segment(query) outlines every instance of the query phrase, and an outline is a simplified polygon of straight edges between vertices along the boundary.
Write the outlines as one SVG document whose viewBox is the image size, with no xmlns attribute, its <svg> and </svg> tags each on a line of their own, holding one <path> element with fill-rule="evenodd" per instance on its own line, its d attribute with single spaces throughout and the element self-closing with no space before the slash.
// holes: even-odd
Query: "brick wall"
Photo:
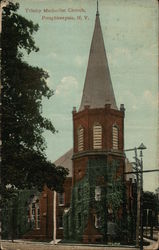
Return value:
<svg viewBox="0 0 159 250">
<path fill-rule="evenodd" d="M 106 106 L 105 108 L 97 109 L 89 109 L 87 106 L 84 111 L 78 112 L 73 111 L 73 123 L 74 145 L 74 153 L 78 153 L 78 144 L 77 131 L 79 126 L 81 125 L 84 129 L 84 151 L 91 150 L 93 150 L 93 125 L 97 122 L 99 122 L 102 126 L 102 135 L 103 133 L 102 142 L 102 150 L 108 150 L 112 149 L 112 127 L 115 123 L 118 126 L 119 130 L 119 150 L 122 151 L 124 147 L 124 112 L 117 110 L 110 109 L 110 108 Z"/>
<path fill-rule="evenodd" d="M 45 240 L 52 239 L 53 237 L 53 192 L 45 186 L 44 189 L 39 198 L 40 206 L 40 228 L 38 229 L 34 229 L 23 236 L 23 238 L 28 239 L 36 239 Z M 63 215 L 64 209 L 69 207 L 70 206 L 71 192 L 72 182 L 72 178 L 70 177 L 66 179 L 64 185 L 64 204 L 63 206 L 59 206 L 58 201 L 58 195 L 57 193 L 56 205 L 57 203 L 56 209 L 57 219 L 58 221 L 58 216 Z M 57 225 L 57 238 L 63 238 L 63 229 L 61 228 L 59 229 Z"/>
<path fill-rule="evenodd" d="M 124 144 L 124 112 L 122 111 L 111 109 L 109 104 L 104 107 L 106 108 L 96 109 L 90 109 L 87 105 L 84 110 L 80 112 L 73 111 L 73 130 L 74 144 L 73 167 L 73 185 L 77 181 L 81 180 L 84 176 L 86 171 L 86 167 L 89 157 L 92 157 L 92 155 L 103 154 L 107 155 L 110 162 L 114 159 L 121 161 L 120 167 L 118 172 L 119 176 L 124 170 L 124 158 L 123 154 Z M 93 149 L 93 127 L 95 123 L 99 123 L 102 127 L 102 149 Z M 84 147 L 83 151 L 78 151 L 78 129 L 81 125 L 84 129 Z M 112 136 L 112 128 L 115 124 L 118 128 L 119 133 L 118 140 L 118 150 L 113 149 Z"/>
</svg>

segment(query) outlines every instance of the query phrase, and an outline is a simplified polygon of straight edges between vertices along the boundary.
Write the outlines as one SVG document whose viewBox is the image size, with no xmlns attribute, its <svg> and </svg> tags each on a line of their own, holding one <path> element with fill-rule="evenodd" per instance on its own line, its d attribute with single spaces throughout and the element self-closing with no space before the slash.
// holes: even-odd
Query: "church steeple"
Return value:
<svg viewBox="0 0 159 250">
<path fill-rule="evenodd" d="M 97 1 L 97 9 L 96 16 L 99 15 L 98 4 L 98 0 Z"/>
<path fill-rule="evenodd" d="M 85 81 L 81 103 L 79 111 L 83 110 L 85 105 L 91 106 L 89 107 L 92 108 L 104 108 L 106 103 L 107 104 L 111 104 L 111 108 L 113 109 L 117 109 L 117 107 L 114 93 L 110 75 L 106 53 L 104 43 L 101 27 L 100 22 L 98 6 L 98 0 L 97 1 L 97 10 L 96 15 L 95 26 L 91 45 L 88 63 Z"/>
<path fill-rule="evenodd" d="M 105 199 L 109 193 L 109 183 L 112 184 L 107 175 L 113 168 L 113 179 L 119 177 L 123 180 L 123 174 L 125 169 L 124 138 L 124 107 L 122 104 L 119 111 L 117 108 L 108 65 L 100 23 L 98 5 L 98 0 L 97 3 L 97 7 L 94 31 L 90 51 L 86 75 L 82 99 L 79 113 L 74 107 L 72 112 L 73 118 L 73 151 L 72 162 L 73 166 L 72 177 L 72 191 L 73 193 L 71 201 L 73 205 L 70 207 L 69 214 L 69 221 L 73 222 L 70 228 L 74 227 L 74 237 L 77 239 L 81 239 L 85 243 L 92 243 L 105 241 L 105 236 L 107 232 L 103 230 L 109 220 L 105 212 L 109 210 L 110 203 L 106 208 Z M 83 210 L 83 206 L 85 199 L 84 193 L 86 185 L 88 190 L 87 194 L 88 200 L 94 202 L 89 202 L 85 211 Z M 97 205 L 100 200 L 102 205 L 97 210 Z M 100 228 L 97 228 L 97 222 L 100 218 Z M 71 209 L 73 206 L 79 208 L 74 210 Z M 68 234 L 72 236 L 72 231 Z"/>
</svg>

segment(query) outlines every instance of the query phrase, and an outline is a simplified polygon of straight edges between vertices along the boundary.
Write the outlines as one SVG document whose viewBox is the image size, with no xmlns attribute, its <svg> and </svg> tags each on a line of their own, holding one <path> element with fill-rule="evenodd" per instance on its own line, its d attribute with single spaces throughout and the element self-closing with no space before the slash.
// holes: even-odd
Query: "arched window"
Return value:
<svg viewBox="0 0 159 250">
<path fill-rule="evenodd" d="M 84 129 L 81 125 L 78 129 L 78 151 L 82 151 L 84 148 Z"/>
<path fill-rule="evenodd" d="M 117 126 L 118 125 L 113 125 L 112 130 L 112 139 L 113 149 L 118 149 L 119 139 L 119 130 Z"/>
<path fill-rule="evenodd" d="M 37 196 L 35 195 L 34 195 L 29 204 L 28 215 L 28 222 L 30 222 L 34 228 L 39 229 L 40 229 L 40 213 L 39 200 Z"/>
<path fill-rule="evenodd" d="M 102 126 L 98 123 L 94 125 L 93 128 L 93 148 L 96 149 L 101 149 L 102 147 Z"/>
</svg>

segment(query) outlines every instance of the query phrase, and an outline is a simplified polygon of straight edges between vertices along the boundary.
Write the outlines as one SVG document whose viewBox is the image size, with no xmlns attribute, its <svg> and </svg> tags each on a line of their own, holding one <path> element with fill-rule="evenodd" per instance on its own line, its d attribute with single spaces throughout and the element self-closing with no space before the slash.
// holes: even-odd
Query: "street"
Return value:
<svg viewBox="0 0 159 250">
<path fill-rule="evenodd" d="M 123 249 L 124 250 L 128 250 L 132 249 L 136 250 L 138 248 L 132 247 L 125 247 L 113 246 L 95 245 L 71 245 L 63 244 L 53 245 L 49 243 L 41 243 L 18 241 L 13 242 L 9 241 L 2 241 L 3 250 L 52 250 L 50 249 L 59 250 L 76 250 L 74 249 L 83 250 L 107 250 L 105 249 L 114 250 L 119 250 Z"/>
</svg>

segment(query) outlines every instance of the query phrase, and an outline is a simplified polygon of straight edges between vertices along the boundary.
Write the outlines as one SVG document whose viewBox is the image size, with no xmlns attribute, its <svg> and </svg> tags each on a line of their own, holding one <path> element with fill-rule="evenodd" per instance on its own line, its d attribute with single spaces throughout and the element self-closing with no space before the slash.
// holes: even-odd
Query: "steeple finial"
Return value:
<svg viewBox="0 0 159 250">
<path fill-rule="evenodd" d="M 98 5 L 98 0 L 97 1 L 97 9 L 96 16 L 99 16 L 99 12 Z"/>
</svg>

